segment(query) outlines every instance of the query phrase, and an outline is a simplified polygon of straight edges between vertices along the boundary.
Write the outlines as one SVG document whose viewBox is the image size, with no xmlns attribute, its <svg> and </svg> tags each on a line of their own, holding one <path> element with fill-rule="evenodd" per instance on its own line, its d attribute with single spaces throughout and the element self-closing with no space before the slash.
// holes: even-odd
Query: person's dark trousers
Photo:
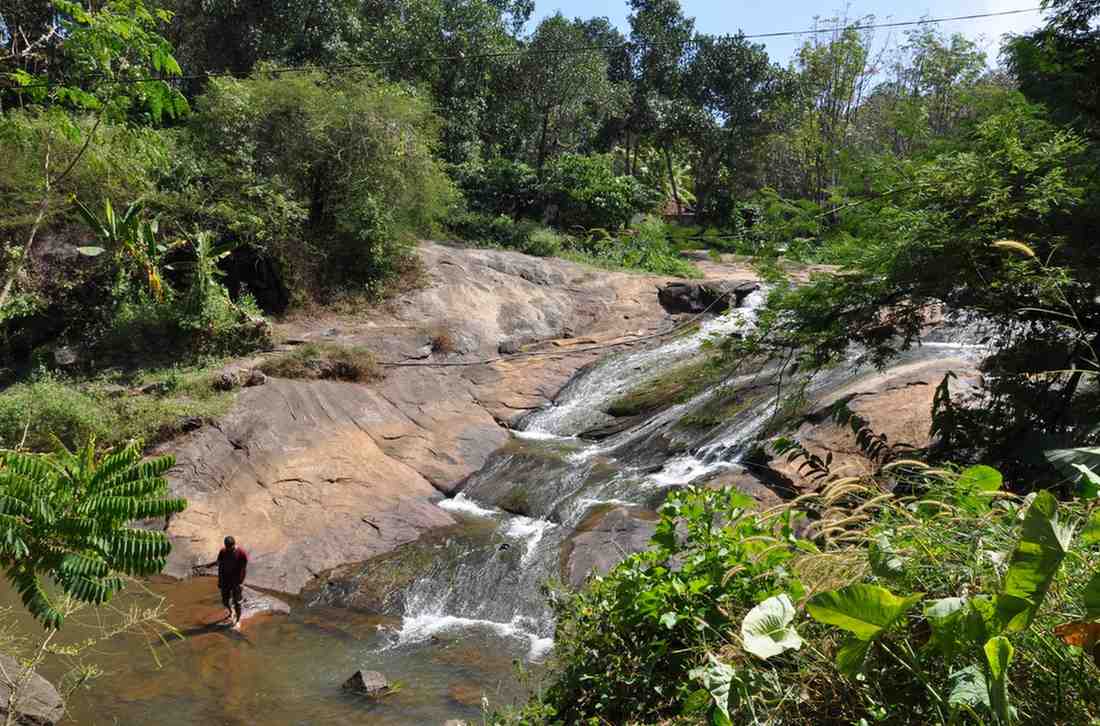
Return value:
<svg viewBox="0 0 1100 726">
<path fill-rule="evenodd" d="M 237 622 L 240 620 L 242 611 L 242 588 L 240 584 L 233 586 L 221 588 L 221 594 L 223 605 L 229 610 L 231 599 Z"/>
</svg>

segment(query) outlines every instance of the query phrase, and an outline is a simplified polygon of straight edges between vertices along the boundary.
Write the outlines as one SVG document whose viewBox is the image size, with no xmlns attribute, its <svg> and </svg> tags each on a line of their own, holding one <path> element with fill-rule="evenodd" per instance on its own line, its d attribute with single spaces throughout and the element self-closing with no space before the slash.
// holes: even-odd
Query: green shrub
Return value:
<svg viewBox="0 0 1100 726">
<path fill-rule="evenodd" d="M 544 257 L 560 255 L 564 250 L 566 245 L 565 238 L 558 233 L 548 228 L 543 227 L 535 229 L 531 232 L 525 245 L 522 249 L 525 253 L 536 256 Z"/>
<path fill-rule="evenodd" d="M 259 366 L 262 371 L 275 377 L 301 379 L 330 379 L 354 382 L 366 382 L 379 379 L 383 376 L 373 352 L 362 346 L 347 347 L 331 344 L 305 344 L 285 353 L 279 354 L 266 360 Z"/>
<path fill-rule="evenodd" d="M 115 446 L 137 438 L 151 444 L 169 438 L 195 422 L 215 419 L 228 411 L 233 396 L 215 390 L 212 384 L 219 362 L 214 361 L 205 366 L 157 369 L 126 376 L 107 377 L 82 381 L 61 378 L 50 374 L 38 374 L 31 380 L 13 385 L 0 392 L 0 448 L 24 447 L 33 451 L 52 451 L 54 436 L 70 448 L 94 436 L 101 446 Z"/>
<path fill-rule="evenodd" d="M 1091 501 L 1056 503 L 1047 492 L 1030 502 L 1001 492 L 1001 475 L 988 467 L 933 469 L 908 461 L 886 471 L 880 480 L 841 479 L 766 512 L 751 512 L 751 500 L 731 490 L 689 489 L 669 496 L 648 551 L 631 555 L 605 576 L 591 579 L 586 590 L 554 599 L 559 618 L 548 686 L 521 712 L 496 714 L 495 723 L 761 723 L 801 724 L 862 723 L 1092 723 L 1100 712 L 1096 643 L 1100 605 L 1100 517 Z"/>
<path fill-rule="evenodd" d="M 47 111 L 12 109 L 0 115 L 0 147 L 5 151 L 0 170 L 0 243 L 6 246 L 19 241 L 24 231 L 30 228 L 41 200 L 45 149 L 49 139 L 51 165 L 55 175 L 76 157 L 96 121 L 93 117 L 75 117 Z M 59 202 L 49 210 L 47 228 L 56 230 L 65 223 L 79 222 L 79 218 L 67 199 L 75 194 L 91 206 L 98 207 L 107 198 L 124 205 L 153 190 L 159 176 L 169 167 L 169 146 L 164 132 L 102 121 L 83 154 L 65 179 L 54 187 Z M 80 136 L 70 133 L 73 127 L 80 128 Z"/>
<path fill-rule="evenodd" d="M 489 215 L 523 216 L 533 210 L 539 196 L 539 181 L 534 169 L 522 162 L 497 157 L 485 162 L 469 162 L 452 168 L 452 174 L 465 199 L 470 210 Z"/>
<path fill-rule="evenodd" d="M 587 239 L 578 244 L 578 253 L 571 255 L 574 259 L 605 267 L 641 270 L 656 274 L 686 277 L 696 277 L 700 274 L 691 263 L 681 258 L 669 240 L 668 225 L 658 218 L 648 214 L 639 221 L 635 228 L 626 230 L 617 237 L 600 228 L 592 230 Z"/>
<path fill-rule="evenodd" d="M 525 221 L 517 222 L 510 217 L 503 215 L 494 216 L 478 212 L 467 212 L 455 216 L 447 223 L 451 230 L 464 241 L 480 246 L 525 250 L 529 242 L 531 233 L 536 229 L 534 223 Z"/>
<path fill-rule="evenodd" d="M 556 224 L 563 229 L 603 227 L 617 229 L 626 226 L 637 214 L 652 210 L 660 202 L 660 195 L 644 187 L 635 177 L 615 175 L 611 158 L 607 156 L 566 154 L 554 159 L 547 167 L 541 193 L 545 202 L 557 207 Z"/>
<path fill-rule="evenodd" d="M 160 201 L 165 208 L 178 210 L 179 220 L 213 232 L 216 238 L 246 243 L 275 261 L 295 299 L 322 298 L 343 288 L 368 289 L 401 271 L 413 234 L 430 234 L 457 198 L 453 187 L 433 153 L 440 124 L 425 98 L 409 89 L 353 74 L 335 78 L 316 73 L 268 74 L 259 70 L 249 79 L 214 79 L 195 104 L 197 111 L 181 141 L 192 149 L 176 168 L 180 176 Z"/>
</svg>

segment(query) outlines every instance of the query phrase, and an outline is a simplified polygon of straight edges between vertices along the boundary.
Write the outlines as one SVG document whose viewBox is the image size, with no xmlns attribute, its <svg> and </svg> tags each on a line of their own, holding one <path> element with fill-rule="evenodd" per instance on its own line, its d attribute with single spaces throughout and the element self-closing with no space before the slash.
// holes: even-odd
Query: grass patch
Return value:
<svg viewBox="0 0 1100 726">
<path fill-rule="evenodd" d="M 622 271 L 643 274 L 656 274 L 684 278 L 702 278 L 702 274 L 690 261 L 676 257 L 668 257 L 644 264 L 618 258 L 614 256 L 606 256 L 575 250 L 571 250 L 559 255 L 564 259 L 574 262 L 613 271 Z"/>
<path fill-rule="evenodd" d="M 215 390 L 213 383 L 221 361 L 189 367 L 137 371 L 131 375 L 107 374 L 88 380 L 67 379 L 47 373 L 13 385 L 0 392 L 0 448 L 22 447 L 32 451 L 48 451 L 54 448 L 52 434 L 72 449 L 94 435 L 99 445 L 110 448 L 136 438 L 150 444 L 158 443 L 203 422 L 215 419 L 227 413 L 234 399 L 232 393 Z"/>
<path fill-rule="evenodd" d="M 676 404 L 685 402 L 711 385 L 724 373 L 710 358 L 680 364 L 641 383 L 636 388 L 611 402 L 604 410 L 610 415 L 617 417 L 628 417 L 656 411 Z"/>
<path fill-rule="evenodd" d="M 331 344 L 316 344 L 310 343 L 287 352 L 270 357 L 259 366 L 260 370 L 271 376 L 282 378 L 315 380 L 322 379 L 355 382 L 368 382 L 382 378 L 382 372 L 373 353 L 364 346 L 342 346 Z"/>
</svg>

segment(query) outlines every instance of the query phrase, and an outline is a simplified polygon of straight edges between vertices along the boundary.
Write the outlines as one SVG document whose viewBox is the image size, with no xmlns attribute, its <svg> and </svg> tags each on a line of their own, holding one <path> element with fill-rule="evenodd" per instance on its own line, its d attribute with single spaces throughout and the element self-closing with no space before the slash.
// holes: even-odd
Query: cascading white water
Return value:
<svg viewBox="0 0 1100 726">
<path fill-rule="evenodd" d="M 529 417 L 521 428 L 530 435 L 575 436 L 589 427 L 594 417 L 604 405 L 634 388 L 660 366 L 666 366 L 687 358 L 698 352 L 707 340 L 747 331 L 755 324 L 757 312 L 766 300 L 766 291 L 762 289 L 751 293 L 742 300 L 742 306 L 705 321 L 696 332 L 676 338 L 661 345 L 641 351 L 613 356 L 602 361 L 569 383 L 552 406 Z"/>
<path fill-rule="evenodd" d="M 767 293 L 759 290 L 743 300 L 746 307 L 706 321 L 695 333 L 643 350 L 614 355 L 579 374 L 561 393 L 554 405 L 527 418 L 513 445 L 498 454 L 466 483 L 462 494 L 439 504 L 462 520 L 493 521 L 485 537 L 449 545 L 445 563 L 420 577 L 406 593 L 404 624 L 393 645 L 414 644 L 439 633 L 461 629 L 490 630 L 497 635 L 529 644 L 529 657 L 538 658 L 552 645 L 553 623 L 546 601 L 538 591 L 544 581 L 560 576 L 560 548 L 589 513 L 602 506 L 657 506 L 671 487 L 684 486 L 739 465 L 776 411 L 780 396 L 763 385 L 778 372 L 772 368 L 733 378 L 597 443 L 578 436 L 610 417 L 601 412 L 611 401 L 635 389 L 658 371 L 694 357 L 708 338 L 750 331 Z M 685 436 L 680 422 L 726 390 L 755 389 L 756 401 L 718 426 L 691 431 L 690 447 L 680 446 L 663 458 L 658 442 Z M 981 358 L 985 348 L 974 342 L 980 333 L 968 328 L 964 334 L 942 332 L 900 358 L 901 366 L 928 358 L 958 357 Z M 874 374 L 874 369 L 859 363 L 857 350 L 843 364 L 815 378 L 807 390 L 815 399 Z"/>
<path fill-rule="evenodd" d="M 391 647 L 421 642 L 437 634 L 458 629 L 489 629 L 503 637 L 528 641 L 532 658 L 538 658 L 551 646 L 553 629 L 548 610 L 537 591 L 539 583 L 557 575 L 559 546 L 592 508 L 608 504 L 637 505 L 649 495 L 629 467 L 619 462 L 603 474 L 596 470 L 601 453 L 674 420 L 694 403 L 678 405 L 602 446 L 575 439 L 599 416 L 599 409 L 664 367 L 693 357 L 709 339 L 750 330 L 767 293 L 758 290 L 744 299 L 743 307 L 705 321 L 697 331 L 645 350 L 612 356 L 576 377 L 563 391 L 554 405 L 529 417 L 517 435 L 531 454 L 502 456 L 470 479 L 464 491 L 438 505 L 460 517 L 497 521 L 488 540 L 474 544 L 448 564 L 420 577 L 406 594 L 404 622 Z M 511 514 L 493 505 L 501 499 L 501 488 L 507 492 L 526 487 L 524 502 L 531 516 Z M 531 471 L 530 460 L 549 459 L 548 469 Z"/>
</svg>

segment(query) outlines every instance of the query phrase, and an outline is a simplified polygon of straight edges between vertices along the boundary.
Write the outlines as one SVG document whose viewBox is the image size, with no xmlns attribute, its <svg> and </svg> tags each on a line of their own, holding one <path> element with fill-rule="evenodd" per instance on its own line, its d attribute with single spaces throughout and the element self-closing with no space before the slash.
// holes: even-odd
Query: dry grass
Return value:
<svg viewBox="0 0 1100 726">
<path fill-rule="evenodd" d="M 454 353 L 456 349 L 455 342 L 449 331 L 442 327 L 437 326 L 429 332 L 431 348 L 433 354 L 447 354 Z"/>
<path fill-rule="evenodd" d="M 313 380 L 317 379 L 338 380 L 363 383 L 381 379 L 382 372 L 373 353 L 367 348 L 360 346 L 347 347 L 330 344 L 305 344 L 291 351 L 274 356 L 264 361 L 258 368 L 272 377 Z"/>
</svg>

